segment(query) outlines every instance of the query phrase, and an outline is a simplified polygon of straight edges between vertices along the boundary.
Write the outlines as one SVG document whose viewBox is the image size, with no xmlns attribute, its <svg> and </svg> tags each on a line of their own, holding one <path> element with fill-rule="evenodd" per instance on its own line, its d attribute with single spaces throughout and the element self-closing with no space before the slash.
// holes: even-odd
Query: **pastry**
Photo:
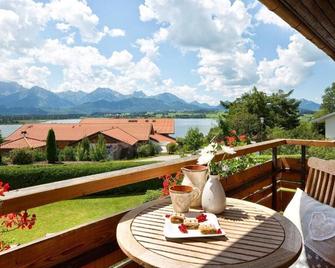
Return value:
<svg viewBox="0 0 335 268">
<path fill-rule="evenodd" d="M 193 218 L 185 218 L 183 223 L 186 227 L 188 229 L 198 229 L 199 225 L 199 223 L 197 219 Z"/>
<path fill-rule="evenodd" d="M 184 214 L 180 213 L 175 213 L 171 215 L 170 218 L 171 223 L 178 224 L 183 223 L 185 218 Z"/>
<path fill-rule="evenodd" d="M 216 234 L 217 232 L 217 230 L 213 224 L 203 223 L 202 225 L 201 223 L 199 229 L 202 234 Z"/>
</svg>

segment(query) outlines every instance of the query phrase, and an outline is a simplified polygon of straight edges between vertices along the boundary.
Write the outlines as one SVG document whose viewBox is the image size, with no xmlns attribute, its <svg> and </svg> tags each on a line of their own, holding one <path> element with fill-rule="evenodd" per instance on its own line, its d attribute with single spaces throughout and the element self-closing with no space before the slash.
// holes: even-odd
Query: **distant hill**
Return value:
<svg viewBox="0 0 335 268">
<path fill-rule="evenodd" d="M 304 99 L 300 99 L 300 103 L 299 108 L 300 112 L 304 114 L 305 113 L 312 113 L 319 110 L 320 108 L 320 104 L 313 101 L 309 100 L 302 98 Z"/>
<path fill-rule="evenodd" d="M 83 114 L 106 113 L 126 113 L 149 112 L 178 112 L 182 111 L 219 110 L 221 106 L 209 106 L 211 105 L 195 102 L 189 103 L 178 97 L 170 93 L 164 93 L 150 96 L 146 95 L 141 91 L 135 91 L 133 94 L 127 95 L 122 94 L 112 89 L 106 88 L 98 88 L 90 93 L 86 93 L 82 91 L 68 91 L 57 93 L 52 92 L 40 87 L 25 88 L 14 82 L 0 82 L 0 114 L 8 115 L 12 114 L 17 115 L 23 115 L 68 114 L 78 113 Z"/>
</svg>

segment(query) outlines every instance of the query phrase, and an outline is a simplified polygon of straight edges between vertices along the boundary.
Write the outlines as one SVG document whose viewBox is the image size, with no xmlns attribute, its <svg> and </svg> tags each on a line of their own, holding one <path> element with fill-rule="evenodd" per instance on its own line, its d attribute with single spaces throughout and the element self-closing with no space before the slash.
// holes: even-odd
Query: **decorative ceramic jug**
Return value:
<svg viewBox="0 0 335 268">
<path fill-rule="evenodd" d="M 224 190 L 220 181 L 219 175 L 210 175 L 208 180 L 207 181 L 203 190 L 202 197 L 202 206 L 205 211 L 211 213 L 218 214 L 223 212 L 226 206 L 226 196 Z"/>
<path fill-rule="evenodd" d="M 191 204 L 191 207 L 195 208 L 196 207 L 201 207 L 201 202 L 202 192 L 207 180 L 208 173 L 208 169 L 206 166 L 198 165 L 190 165 L 183 168 L 182 167 L 182 171 L 184 175 L 184 178 L 182 182 L 182 185 L 186 185 L 191 186 L 194 188 L 198 188 L 200 192 L 200 193 L 199 197 L 193 200 Z"/>
</svg>

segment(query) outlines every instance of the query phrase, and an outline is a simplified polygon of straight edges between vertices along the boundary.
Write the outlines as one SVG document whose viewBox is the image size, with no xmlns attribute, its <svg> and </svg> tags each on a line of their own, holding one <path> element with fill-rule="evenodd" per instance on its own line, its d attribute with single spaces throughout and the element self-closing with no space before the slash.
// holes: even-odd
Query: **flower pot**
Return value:
<svg viewBox="0 0 335 268">
<path fill-rule="evenodd" d="M 226 196 L 218 175 L 210 175 L 208 180 L 207 181 L 203 190 L 202 197 L 202 206 L 205 211 L 208 212 L 216 214 L 222 213 L 225 209 L 226 205 Z"/>
<path fill-rule="evenodd" d="M 182 171 L 184 175 L 184 178 L 182 182 L 182 185 L 187 185 L 199 189 L 200 193 L 199 197 L 193 200 L 191 204 L 192 209 L 193 208 L 198 207 L 196 208 L 201 207 L 201 202 L 202 192 L 207 180 L 208 173 L 208 169 L 206 166 L 198 165 L 190 165 L 182 168 Z"/>
</svg>

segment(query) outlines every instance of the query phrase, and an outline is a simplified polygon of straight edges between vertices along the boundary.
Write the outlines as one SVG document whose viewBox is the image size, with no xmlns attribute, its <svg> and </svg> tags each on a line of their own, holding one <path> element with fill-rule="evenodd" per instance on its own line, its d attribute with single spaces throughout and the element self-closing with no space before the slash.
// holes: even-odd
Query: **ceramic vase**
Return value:
<svg viewBox="0 0 335 268">
<path fill-rule="evenodd" d="M 225 192 L 222 185 L 220 181 L 220 177 L 217 175 L 210 175 L 208 180 L 207 181 L 203 190 L 202 197 L 202 206 L 205 211 L 208 212 L 216 214 L 222 213 L 225 209 L 226 205 L 226 197 Z"/>
<path fill-rule="evenodd" d="M 199 197 L 193 200 L 191 204 L 192 209 L 193 208 L 197 208 L 201 207 L 202 193 L 203 190 L 207 180 L 208 174 L 208 170 L 207 166 L 197 165 L 190 165 L 182 168 L 182 171 L 184 175 L 184 178 L 182 182 L 182 185 L 186 185 L 191 186 L 198 189 L 200 193 Z"/>
</svg>

